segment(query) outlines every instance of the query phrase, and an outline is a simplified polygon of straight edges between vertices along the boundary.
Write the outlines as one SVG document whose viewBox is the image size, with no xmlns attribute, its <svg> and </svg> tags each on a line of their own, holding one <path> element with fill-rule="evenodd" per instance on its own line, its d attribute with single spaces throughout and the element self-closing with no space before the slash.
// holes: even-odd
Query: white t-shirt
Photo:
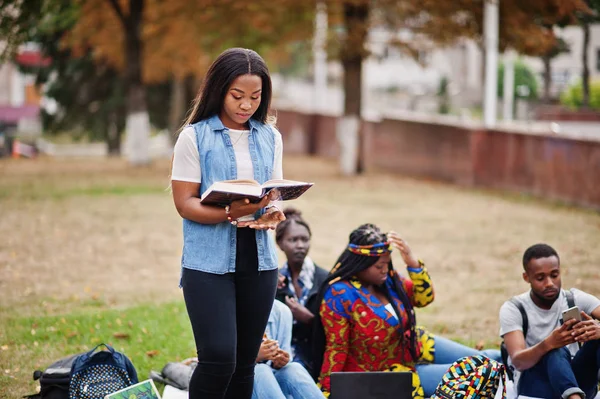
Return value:
<svg viewBox="0 0 600 399">
<path fill-rule="evenodd" d="M 180 134 L 175 145 L 174 150 L 173 163 L 171 176 L 171 180 L 183 181 L 197 183 L 201 183 L 201 166 L 194 127 L 187 126 Z M 237 166 L 237 179 L 254 179 L 254 173 L 249 150 L 249 142 L 248 138 L 249 130 L 239 130 L 229 129 L 228 132 L 234 149 Z M 272 176 L 268 179 L 283 179 L 282 162 L 282 154 L 283 150 L 281 133 L 273 127 L 275 137 L 274 162 L 272 170 Z"/>
</svg>

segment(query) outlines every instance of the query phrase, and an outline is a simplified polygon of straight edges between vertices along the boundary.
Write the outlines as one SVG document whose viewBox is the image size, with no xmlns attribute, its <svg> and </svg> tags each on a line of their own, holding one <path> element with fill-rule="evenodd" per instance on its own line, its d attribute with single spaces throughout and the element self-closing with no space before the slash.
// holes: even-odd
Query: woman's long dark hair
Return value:
<svg viewBox="0 0 600 399">
<path fill-rule="evenodd" d="M 209 68 L 200 91 L 195 99 L 191 110 L 184 125 L 186 126 L 219 114 L 222 109 L 225 97 L 233 81 L 240 76 L 247 74 L 256 75 L 260 77 L 262 81 L 261 103 L 251 118 L 267 124 L 268 116 L 272 94 L 272 85 L 270 75 L 266 64 L 260 55 L 253 50 L 240 48 L 230 48 L 219 55 Z"/>
<path fill-rule="evenodd" d="M 380 257 L 359 255 L 352 253 L 346 248 L 340 256 L 330 274 L 319 290 L 318 298 L 319 310 L 325 294 L 332 281 L 349 280 L 360 272 L 367 269 L 376 263 Z M 418 359 L 417 338 L 415 329 L 416 321 L 411 301 L 399 280 L 395 279 L 394 290 L 403 304 L 409 319 L 409 341 L 405 341 L 405 331 L 401 320 L 399 320 L 398 335 L 403 346 L 407 344 L 411 355 L 414 361 Z M 387 236 L 376 226 L 372 224 L 362 224 L 350 234 L 349 243 L 359 245 L 371 245 L 387 241 Z M 326 344 L 324 332 L 319 312 L 315 316 L 313 336 L 314 362 L 312 369 L 313 378 L 317 379 L 320 373 Z M 393 307 L 399 318 L 400 313 L 386 285 L 384 284 L 379 287 Z M 388 274 L 394 274 L 392 263 L 390 262 Z"/>
</svg>

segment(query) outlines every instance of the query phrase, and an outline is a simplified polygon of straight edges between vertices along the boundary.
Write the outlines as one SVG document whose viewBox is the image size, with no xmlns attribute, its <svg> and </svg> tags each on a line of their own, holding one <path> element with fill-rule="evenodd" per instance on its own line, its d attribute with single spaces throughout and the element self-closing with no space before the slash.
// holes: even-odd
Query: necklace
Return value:
<svg viewBox="0 0 600 399">
<path fill-rule="evenodd" d="M 232 143 L 232 146 L 235 147 L 236 145 L 241 139 L 244 135 L 244 132 L 241 132 L 239 136 L 235 141 L 235 142 Z"/>
</svg>

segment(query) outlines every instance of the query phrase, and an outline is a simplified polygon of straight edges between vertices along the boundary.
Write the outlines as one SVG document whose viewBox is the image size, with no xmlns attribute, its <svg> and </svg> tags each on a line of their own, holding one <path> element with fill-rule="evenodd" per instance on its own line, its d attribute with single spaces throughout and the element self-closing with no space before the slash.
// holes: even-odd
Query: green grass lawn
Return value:
<svg viewBox="0 0 600 399">
<path fill-rule="evenodd" d="M 32 382 L 33 369 L 43 369 L 51 362 L 69 354 L 87 351 L 101 343 L 107 343 L 128 356 L 136 367 L 140 380 L 148 378 L 150 370 L 160 371 L 167 362 L 180 360 L 195 356 L 192 334 L 183 302 L 179 301 L 160 304 L 149 304 L 120 309 L 90 308 L 60 315 L 36 317 L 21 317 L 14 315 L 3 319 L 0 327 L 2 368 L 0 376 L 0 397 L 5 398 L 17 397 L 23 393 L 35 393 L 37 383 Z"/>
</svg>

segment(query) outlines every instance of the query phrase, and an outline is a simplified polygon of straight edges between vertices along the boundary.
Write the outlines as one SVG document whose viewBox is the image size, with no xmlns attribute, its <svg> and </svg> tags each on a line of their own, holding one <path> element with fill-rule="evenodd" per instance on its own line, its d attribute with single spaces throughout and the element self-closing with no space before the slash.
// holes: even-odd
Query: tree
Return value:
<svg viewBox="0 0 600 399">
<path fill-rule="evenodd" d="M 439 46 L 449 45 L 463 38 L 471 38 L 483 46 L 483 18 L 484 0 L 456 0 L 452 1 L 424 0 L 417 2 L 410 0 L 326 0 L 333 32 L 331 48 L 335 48 L 334 57 L 340 59 L 344 73 L 344 115 L 338 127 L 338 138 L 342 152 L 343 172 L 350 174 L 360 172 L 361 161 L 353 144 L 358 146 L 360 139 L 361 80 L 362 62 L 369 54 L 367 43 L 368 32 L 374 28 L 385 28 L 390 34 L 389 44 L 395 46 L 416 58 L 420 52 Z M 512 48 L 523 54 L 539 55 L 556 44 L 551 24 L 568 17 L 574 18 L 575 13 L 587 8 L 583 0 L 533 0 L 526 2 L 519 0 L 501 0 L 500 5 L 500 49 Z"/>
<path fill-rule="evenodd" d="M 582 107 L 586 108 L 590 106 L 590 83 L 589 60 L 590 24 L 592 24 L 600 21 L 600 0 L 585 0 L 589 8 L 589 12 L 583 12 L 579 14 L 579 21 L 583 31 L 582 68 Z"/>
<path fill-rule="evenodd" d="M 543 77 L 544 92 L 543 93 L 543 100 L 546 104 L 550 102 L 550 91 L 552 76 L 552 72 L 551 63 L 552 59 L 563 53 L 570 52 L 569 46 L 562 38 L 558 37 L 554 45 L 546 53 L 542 54 L 540 58 L 541 58 L 544 66 Z"/>
<path fill-rule="evenodd" d="M 172 0 L 165 2 L 158 0 L 88 0 L 75 3 L 78 7 L 74 25 L 70 24 L 63 35 L 58 38 L 60 46 L 68 48 L 74 59 L 85 59 L 119 72 L 118 82 L 126 86 L 127 121 L 128 139 L 137 143 L 138 152 L 133 151 L 132 163 L 141 164 L 148 161 L 147 144 L 149 125 L 146 85 L 162 86 L 163 82 L 172 82 L 170 124 L 173 129 L 182 122 L 191 86 L 196 88 L 210 60 L 226 47 L 235 46 L 252 47 L 268 58 L 280 61 L 287 56 L 286 45 L 292 41 L 308 39 L 312 32 L 312 9 L 308 3 L 289 0 L 258 0 L 251 2 L 237 2 L 233 0 Z M 0 0 L 0 7 L 3 17 L 0 21 L 0 34 L 9 44 L 2 53 L 7 56 L 13 54 L 18 45 L 31 39 L 31 32 L 37 30 L 46 19 L 55 15 L 53 8 L 65 0 L 34 0 L 15 3 L 7 0 Z M 162 88 L 156 87 L 155 93 L 162 92 Z"/>
<path fill-rule="evenodd" d="M 171 81 L 170 127 L 173 132 L 182 122 L 186 107 L 186 86 L 196 86 L 212 59 L 226 47 L 236 46 L 252 48 L 264 54 L 283 56 L 288 52 L 281 50 L 291 41 L 309 37 L 311 32 L 311 14 L 305 3 L 288 0 L 259 0 L 251 2 L 242 2 L 231 0 L 206 0 L 202 1 L 172 0 L 165 2 L 158 0 L 130 0 L 130 8 L 137 3 L 136 13 L 140 13 L 140 2 L 146 1 L 142 17 L 126 14 L 115 0 L 88 0 L 82 7 L 82 14 L 69 42 L 70 46 L 76 47 L 89 45 L 96 49 L 97 56 L 108 61 L 112 65 L 125 72 L 126 81 L 130 82 L 130 105 L 134 111 L 142 106 L 139 95 L 144 83 Z M 106 1 L 110 1 L 114 13 L 102 6 Z M 142 47 L 151 50 L 142 52 Z"/>
</svg>

